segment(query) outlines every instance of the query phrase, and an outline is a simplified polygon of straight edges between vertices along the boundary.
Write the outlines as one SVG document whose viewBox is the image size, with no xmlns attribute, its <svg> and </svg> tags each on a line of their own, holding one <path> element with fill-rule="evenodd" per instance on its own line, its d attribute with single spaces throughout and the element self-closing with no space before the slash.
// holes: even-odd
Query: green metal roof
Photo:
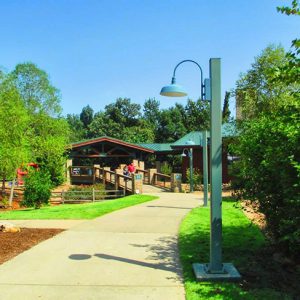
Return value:
<svg viewBox="0 0 300 300">
<path fill-rule="evenodd" d="M 148 143 L 150 144 L 144 143 L 139 143 L 141 144 L 136 144 L 142 147 L 150 149 L 156 152 L 161 152 L 172 151 L 171 145 L 173 144 L 167 143 Z"/>
<path fill-rule="evenodd" d="M 192 141 L 194 142 L 196 146 L 202 145 L 202 131 L 195 131 L 187 134 L 172 144 L 172 146 L 186 146 L 188 143 L 188 141 Z M 221 133 L 223 138 L 228 137 L 232 137 L 237 135 L 236 131 L 236 127 L 231 123 L 225 123 L 227 124 L 223 124 L 221 129 L 222 133 Z M 210 137 L 210 132 L 209 133 L 208 131 L 207 136 Z"/>
<path fill-rule="evenodd" d="M 194 131 L 187 134 L 172 144 L 172 146 L 186 146 L 188 141 L 192 141 L 194 142 L 196 146 L 202 145 L 202 132 L 198 131 Z"/>
<path fill-rule="evenodd" d="M 121 143 L 125 143 L 129 145 L 141 147 L 157 152 L 171 152 L 173 151 L 172 146 L 186 146 L 190 140 L 194 142 L 196 147 L 197 146 L 201 146 L 202 144 L 202 131 L 194 131 L 187 134 L 175 142 L 173 143 L 139 143 L 135 144 L 126 142 L 113 138 L 107 136 L 103 136 L 98 138 L 91 139 L 79 142 L 73 143 L 72 146 L 75 146 L 82 143 L 96 140 L 104 138 L 110 139 L 110 140 Z M 234 124 L 231 123 L 227 123 L 222 125 L 222 137 L 230 137 L 237 136 L 236 128 Z M 208 138 L 210 136 L 209 131 L 207 134 Z"/>
</svg>

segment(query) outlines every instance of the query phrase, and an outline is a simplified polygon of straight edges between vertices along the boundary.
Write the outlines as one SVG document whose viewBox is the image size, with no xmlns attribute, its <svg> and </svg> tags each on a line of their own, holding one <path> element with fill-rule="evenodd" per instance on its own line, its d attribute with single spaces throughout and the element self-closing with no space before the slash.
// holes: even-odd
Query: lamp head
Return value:
<svg viewBox="0 0 300 300">
<path fill-rule="evenodd" d="M 172 77 L 172 81 L 170 85 L 164 86 L 161 90 L 160 95 L 171 97 L 182 97 L 187 96 L 187 94 L 183 88 L 182 86 L 176 84 L 176 80 L 175 77 Z"/>
<path fill-rule="evenodd" d="M 190 139 L 191 140 L 189 140 L 184 144 L 191 146 L 195 145 L 195 142 L 194 141 Z"/>
</svg>

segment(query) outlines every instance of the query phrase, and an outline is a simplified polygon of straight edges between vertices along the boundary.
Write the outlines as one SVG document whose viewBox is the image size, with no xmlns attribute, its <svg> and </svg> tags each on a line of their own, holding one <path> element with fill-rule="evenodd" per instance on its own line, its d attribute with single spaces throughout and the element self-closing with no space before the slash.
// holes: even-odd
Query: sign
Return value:
<svg viewBox="0 0 300 300">
<path fill-rule="evenodd" d="M 180 181 L 182 180 L 182 174 L 175 174 L 175 180 Z"/>
<path fill-rule="evenodd" d="M 135 180 L 142 180 L 142 174 L 135 174 Z"/>
</svg>

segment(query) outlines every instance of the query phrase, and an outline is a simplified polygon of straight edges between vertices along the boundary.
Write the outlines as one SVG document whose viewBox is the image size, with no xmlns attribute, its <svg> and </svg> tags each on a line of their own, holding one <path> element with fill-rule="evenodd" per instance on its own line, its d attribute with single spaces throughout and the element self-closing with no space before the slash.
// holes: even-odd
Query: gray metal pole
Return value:
<svg viewBox="0 0 300 300">
<path fill-rule="evenodd" d="M 207 132 L 206 130 L 202 132 L 203 146 L 203 184 L 204 202 L 204 206 L 207 206 L 208 204 L 208 169 L 207 146 Z"/>
<path fill-rule="evenodd" d="M 211 132 L 210 141 L 210 157 L 211 165 L 210 163 L 211 189 L 211 213 L 210 254 L 209 273 L 219 273 L 223 271 L 222 258 L 222 184 L 222 150 L 221 127 L 221 62 L 219 58 L 211 58 L 210 61 L 211 96 L 211 107 L 210 128 Z"/>
<path fill-rule="evenodd" d="M 194 191 L 193 186 L 193 150 L 191 147 L 188 153 L 189 154 L 190 166 L 190 192 L 193 192 Z"/>
</svg>

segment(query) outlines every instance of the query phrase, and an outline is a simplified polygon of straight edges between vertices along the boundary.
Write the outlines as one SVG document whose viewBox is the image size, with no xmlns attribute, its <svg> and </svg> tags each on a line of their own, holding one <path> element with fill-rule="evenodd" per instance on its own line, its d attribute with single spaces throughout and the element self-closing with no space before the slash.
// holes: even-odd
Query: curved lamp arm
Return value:
<svg viewBox="0 0 300 300">
<path fill-rule="evenodd" d="M 204 87 L 203 82 L 203 72 L 201 66 L 195 61 L 187 59 L 188 60 L 184 60 L 178 63 L 175 67 L 173 72 L 172 83 L 173 84 L 177 83 L 176 82 L 175 74 L 177 69 L 182 63 L 189 62 L 196 64 L 200 70 L 201 76 L 201 100 L 203 100 L 204 93 L 203 91 Z"/>
</svg>

